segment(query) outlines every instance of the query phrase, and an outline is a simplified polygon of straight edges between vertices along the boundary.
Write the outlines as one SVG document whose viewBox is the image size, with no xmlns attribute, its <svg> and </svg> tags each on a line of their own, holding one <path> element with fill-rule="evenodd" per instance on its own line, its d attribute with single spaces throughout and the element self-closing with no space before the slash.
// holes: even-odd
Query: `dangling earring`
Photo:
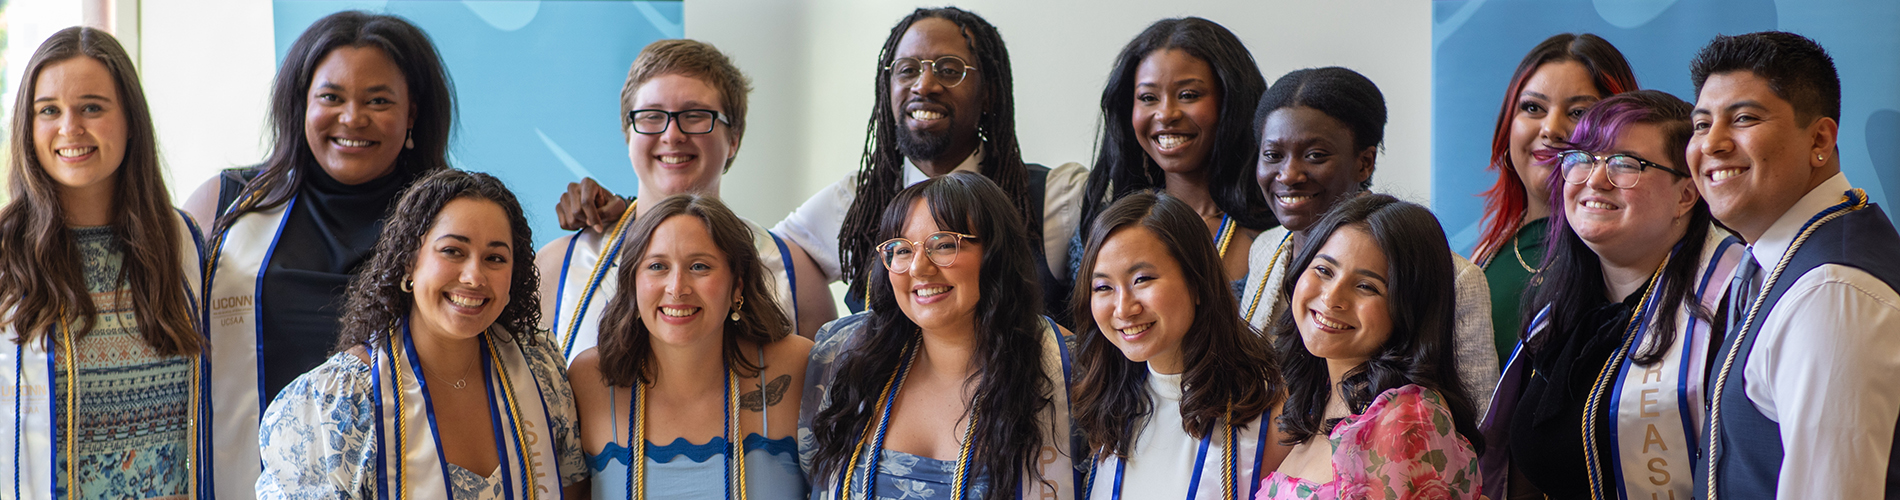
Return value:
<svg viewBox="0 0 1900 500">
<path fill-rule="evenodd" d="M 409 276 L 405 275 L 404 279 L 399 284 L 399 288 L 406 293 L 413 293 L 413 281 Z"/>
<path fill-rule="evenodd" d="M 413 139 L 412 129 L 405 131 L 405 136 L 404 149 L 414 149 L 415 145 Z"/>
<path fill-rule="evenodd" d="M 740 310 L 743 306 L 744 301 L 743 297 L 739 297 L 733 307 L 729 316 L 730 320 L 735 322 L 740 321 L 741 317 Z"/>
</svg>

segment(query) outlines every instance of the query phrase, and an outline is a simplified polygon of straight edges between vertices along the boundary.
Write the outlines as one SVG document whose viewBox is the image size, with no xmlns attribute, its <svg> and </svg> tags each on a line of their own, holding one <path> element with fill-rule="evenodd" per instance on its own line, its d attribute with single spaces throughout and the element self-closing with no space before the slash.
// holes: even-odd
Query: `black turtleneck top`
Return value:
<svg viewBox="0 0 1900 500">
<path fill-rule="evenodd" d="M 421 175 L 401 169 L 359 185 L 346 185 L 334 179 L 318 167 L 305 168 L 303 180 L 262 276 L 259 296 L 264 406 L 295 378 L 321 364 L 336 348 L 343 297 L 351 278 L 370 258 L 387 214 L 406 187 Z M 258 169 L 246 168 L 221 177 L 219 213 L 223 213 Z"/>
</svg>

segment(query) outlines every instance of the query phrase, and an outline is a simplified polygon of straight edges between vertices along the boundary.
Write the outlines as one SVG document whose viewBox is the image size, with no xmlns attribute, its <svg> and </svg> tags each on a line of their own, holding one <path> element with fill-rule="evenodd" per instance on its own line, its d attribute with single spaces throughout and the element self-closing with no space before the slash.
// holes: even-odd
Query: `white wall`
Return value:
<svg viewBox="0 0 1900 500">
<path fill-rule="evenodd" d="M 1027 160 L 1047 164 L 1091 161 L 1100 113 L 1095 105 L 1116 51 L 1149 23 L 1161 18 L 1197 14 L 1233 29 L 1253 52 L 1269 82 L 1292 69 L 1337 64 L 1364 72 L 1384 90 L 1390 111 L 1386 148 L 1376 180 L 1377 189 L 1419 202 L 1429 202 L 1430 94 L 1430 3 L 1375 0 L 1300 1 L 974 0 L 959 4 L 995 23 L 1009 45 L 1014 66 L 1019 137 Z M 755 81 L 749 130 L 737 163 L 724 183 L 725 197 L 741 214 L 770 225 L 812 193 L 857 168 L 863 145 L 878 50 L 894 22 L 918 5 L 871 0 L 685 0 L 686 36 L 708 41 L 730 53 Z M 152 104 L 175 196 L 181 199 L 219 169 L 255 163 L 265 154 L 268 85 L 275 69 L 270 1 L 264 0 L 140 0 L 141 75 Z"/>
</svg>

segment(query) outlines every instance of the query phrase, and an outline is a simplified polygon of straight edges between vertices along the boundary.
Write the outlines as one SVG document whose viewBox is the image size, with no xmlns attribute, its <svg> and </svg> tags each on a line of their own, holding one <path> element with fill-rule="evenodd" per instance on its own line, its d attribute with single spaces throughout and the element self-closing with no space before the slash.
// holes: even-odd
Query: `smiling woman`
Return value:
<svg viewBox="0 0 1900 500">
<path fill-rule="evenodd" d="M 255 485 L 258 498 L 376 498 L 380 494 L 426 498 L 523 498 L 528 491 L 554 492 L 587 478 L 573 398 L 562 374 L 560 355 L 533 329 L 539 314 L 530 230 L 515 197 L 498 180 L 485 174 L 443 170 L 418 181 L 399 201 L 371 261 L 350 283 L 339 342 L 327 362 L 294 380 L 265 412 L 259 433 L 264 472 Z M 439 436 L 487 436 L 493 439 L 443 439 Z"/>
</svg>

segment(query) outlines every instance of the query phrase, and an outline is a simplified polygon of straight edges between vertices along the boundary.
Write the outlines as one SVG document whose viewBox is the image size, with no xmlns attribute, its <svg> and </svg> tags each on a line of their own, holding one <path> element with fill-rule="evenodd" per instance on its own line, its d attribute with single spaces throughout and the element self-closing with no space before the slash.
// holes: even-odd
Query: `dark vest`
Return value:
<svg viewBox="0 0 1900 500">
<path fill-rule="evenodd" d="M 1708 498 L 1708 464 L 1702 460 L 1716 460 L 1716 499 L 1771 499 L 1775 497 L 1784 451 L 1778 424 L 1759 412 L 1747 397 L 1743 375 L 1752 348 L 1767 317 L 1794 282 L 1811 270 L 1826 264 L 1836 264 L 1861 269 L 1892 287 L 1900 283 L 1900 258 L 1896 258 L 1896 249 L 1900 249 L 1900 235 L 1879 206 L 1869 204 L 1863 208 L 1849 212 L 1816 228 L 1807 240 L 1795 249 L 1793 257 L 1774 283 L 1764 285 L 1769 291 L 1753 323 L 1740 338 L 1741 345 L 1721 393 L 1713 396 L 1721 398 L 1721 428 L 1715 438 L 1719 457 L 1701 457 L 1696 466 L 1697 498 Z M 1900 453 L 1900 448 L 1892 448 L 1886 480 L 1886 499 L 1900 498 Z M 1731 332 L 1722 344 L 1713 369 L 1720 370 L 1724 358 L 1738 338 Z M 1764 266 L 1763 276 L 1772 271 L 1773 262 Z M 1706 424 L 1703 432 L 1706 439 L 1710 429 Z M 1709 381 L 1713 384 L 1717 375 L 1712 372 Z M 1748 314 L 1744 309 L 1729 314 Z"/>
</svg>

